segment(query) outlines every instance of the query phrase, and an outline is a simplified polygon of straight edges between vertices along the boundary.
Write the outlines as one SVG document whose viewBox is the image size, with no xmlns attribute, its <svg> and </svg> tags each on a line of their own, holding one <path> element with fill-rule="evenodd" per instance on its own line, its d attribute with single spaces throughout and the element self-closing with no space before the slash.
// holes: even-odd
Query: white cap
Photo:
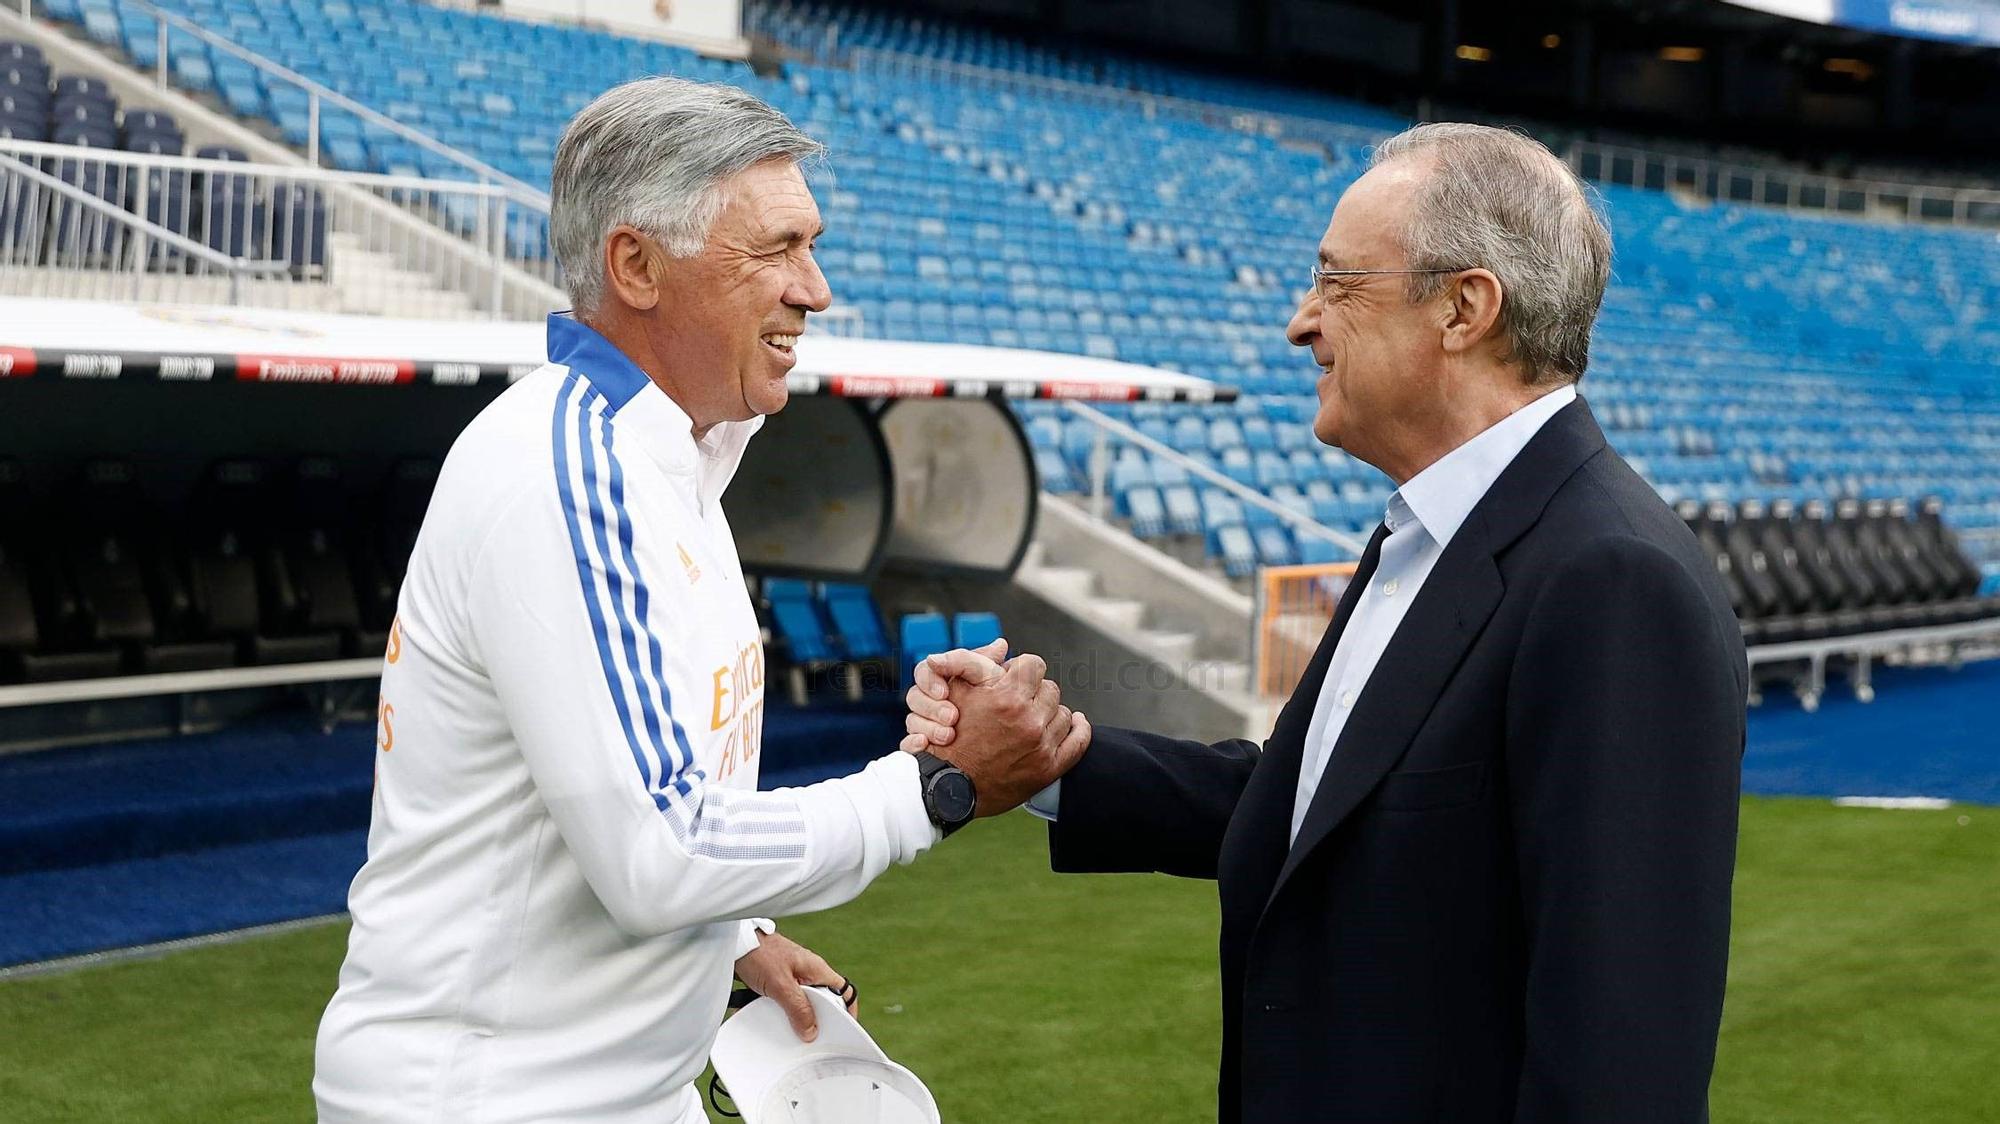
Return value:
<svg viewBox="0 0 2000 1124">
<path fill-rule="evenodd" d="M 712 1047 L 711 1061 L 746 1124 L 940 1124 L 940 1114 L 932 1095 L 911 1071 L 891 1061 L 835 996 L 822 988 L 808 987 L 804 990 L 812 1003 L 820 1030 L 814 1043 L 799 1040 L 779 1003 L 765 997 L 752 1002 L 724 1023 Z"/>
</svg>

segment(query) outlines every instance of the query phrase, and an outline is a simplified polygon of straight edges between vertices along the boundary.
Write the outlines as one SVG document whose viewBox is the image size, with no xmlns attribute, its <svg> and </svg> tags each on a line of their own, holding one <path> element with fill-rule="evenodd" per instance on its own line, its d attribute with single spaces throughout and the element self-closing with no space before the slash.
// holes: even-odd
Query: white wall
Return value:
<svg viewBox="0 0 2000 1124">
<path fill-rule="evenodd" d="M 502 8 L 509 14 L 523 18 L 586 23 L 608 27 L 616 31 L 737 53 L 747 46 L 742 36 L 740 0 L 502 0 Z"/>
</svg>

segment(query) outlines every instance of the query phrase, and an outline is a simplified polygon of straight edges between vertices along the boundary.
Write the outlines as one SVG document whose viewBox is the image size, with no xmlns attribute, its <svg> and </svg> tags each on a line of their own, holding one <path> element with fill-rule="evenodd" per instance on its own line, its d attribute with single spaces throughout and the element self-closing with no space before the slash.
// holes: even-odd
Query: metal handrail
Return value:
<svg viewBox="0 0 2000 1124">
<path fill-rule="evenodd" d="M 197 177 L 258 180 L 265 183 L 304 186 L 327 196 L 331 217 L 346 216 L 345 228 L 363 238 L 365 249 L 388 254 L 419 272 L 432 274 L 444 288 L 460 290 L 479 300 L 495 319 L 504 316 L 525 281 L 532 289 L 525 306 L 531 313 L 560 303 L 561 293 L 507 258 L 503 240 L 505 211 L 509 206 L 533 215 L 535 208 L 519 202 L 505 185 L 315 168 L 305 166 L 137 153 L 0 138 L 0 154 L 45 166 L 52 160 L 88 162 L 111 174 L 144 182 L 145 173 L 163 172 L 197 181 Z M 437 225 L 421 211 L 426 202 L 447 198 L 468 201 L 477 212 L 478 227 L 468 232 Z"/>
<path fill-rule="evenodd" d="M 10 175 L 17 174 L 135 231 L 229 274 L 232 303 L 240 303 L 242 282 L 245 275 L 265 275 L 288 272 L 290 264 L 283 262 L 263 262 L 227 255 L 64 181 L 24 160 L 16 160 L 0 166 L 0 171 Z"/>
<path fill-rule="evenodd" d="M 128 6 L 140 9 L 161 21 L 157 79 L 162 86 L 166 85 L 168 61 L 166 25 L 170 24 L 303 90 L 309 95 L 308 161 L 318 165 L 318 122 L 321 102 L 327 102 L 437 154 L 447 157 L 482 179 L 508 187 L 510 200 L 548 212 L 551 197 L 545 192 L 427 134 L 413 128 L 190 21 L 145 0 L 125 0 Z"/>
<path fill-rule="evenodd" d="M 337 185 L 347 185 L 417 191 L 448 191 L 459 194 L 514 200 L 505 185 L 378 173 L 353 172 L 333 169 L 138 152 L 5 138 L 0 138 L 0 153 L 55 157 L 144 169 L 173 170 L 234 175 L 262 176 Z"/>
<path fill-rule="evenodd" d="M 1760 166 L 1577 139 L 1566 146 L 1564 154 L 1571 167 L 1581 173 L 1586 155 L 1599 159 L 1598 180 L 1644 188 L 1644 169 L 1653 165 L 1661 166 L 1667 189 L 1686 186 L 1679 181 L 1679 172 L 1693 172 L 1696 186 L 1704 186 L 1711 175 L 1718 179 L 1717 202 L 1783 207 L 1787 209 L 1852 214 L 1836 205 L 1837 196 L 1860 194 L 1870 205 L 1887 196 L 1903 200 L 1905 213 L 1911 218 L 1926 219 L 1916 207 L 1926 198 L 1951 203 L 1953 224 L 1971 224 L 1970 205 L 1979 204 L 2000 207 L 2000 190 L 1941 186 L 1907 182 L 1843 178 L 1770 166 Z M 1748 182 L 1754 186 L 1752 200 L 1733 200 L 1718 189 L 1725 179 L 1731 182 Z M 1634 173 L 1622 180 L 1608 173 L 1614 160 L 1629 161 Z M 1773 205 L 1766 200 L 1768 185 L 1783 185 L 1787 202 Z M 1824 193 L 1824 200 L 1817 207 L 1801 200 L 1802 192 L 1811 189 Z"/>
<path fill-rule="evenodd" d="M 1092 510 L 1100 521 L 1105 519 L 1107 508 L 1106 485 L 1109 466 L 1108 434 L 1129 442 L 1186 470 L 1191 474 L 1220 487 L 1242 501 L 1272 514 L 1296 528 L 1332 542 L 1358 558 L 1365 549 L 1365 542 L 1351 535 L 1336 530 L 1281 504 L 1123 423 L 1079 401 L 1064 401 L 1067 410 L 1098 427 L 1097 442 L 1092 455 Z"/>
</svg>

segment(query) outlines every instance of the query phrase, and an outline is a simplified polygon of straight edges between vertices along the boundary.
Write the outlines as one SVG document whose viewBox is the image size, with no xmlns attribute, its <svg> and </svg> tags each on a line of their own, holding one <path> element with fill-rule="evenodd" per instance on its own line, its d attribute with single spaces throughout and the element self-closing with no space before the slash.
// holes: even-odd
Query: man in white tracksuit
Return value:
<svg viewBox="0 0 2000 1124">
<path fill-rule="evenodd" d="M 554 176 L 551 234 L 577 314 L 549 318 L 548 365 L 511 387 L 463 432 L 447 457 L 402 589 L 383 674 L 369 858 L 352 886 L 350 951 L 319 1031 L 314 1089 L 322 1121 L 636 1121 L 697 1124 L 704 1119 L 695 1090 L 733 977 L 788 1004 L 802 1037 L 814 1033 L 801 985 L 846 982 L 759 917 L 823 909 L 849 900 L 892 863 L 908 862 L 972 816 L 1004 811 L 1066 769 L 1088 741 L 1089 725 L 1060 705 L 1039 661 L 1023 656 L 966 704 L 950 759 L 887 750 L 858 774 L 802 788 L 756 792 L 766 675 L 760 633 L 719 500 L 763 416 L 783 407 L 794 341 L 832 296 L 811 255 L 820 220 L 797 164 L 820 149 L 768 105 L 729 88 L 656 78 L 613 89 L 578 115 L 560 142 Z"/>
</svg>

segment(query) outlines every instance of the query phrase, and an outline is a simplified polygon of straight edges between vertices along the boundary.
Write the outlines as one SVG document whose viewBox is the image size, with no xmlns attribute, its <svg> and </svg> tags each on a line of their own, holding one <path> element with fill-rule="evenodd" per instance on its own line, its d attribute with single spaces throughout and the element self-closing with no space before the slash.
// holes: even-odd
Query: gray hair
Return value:
<svg viewBox="0 0 2000 1124">
<path fill-rule="evenodd" d="M 700 253 L 723 203 L 721 183 L 756 165 L 775 158 L 801 162 L 823 155 L 824 148 L 773 107 L 737 87 L 657 76 L 616 86 L 584 107 L 565 128 L 555 154 L 551 192 L 551 241 L 572 306 L 580 313 L 595 313 L 604 294 L 603 245 L 608 234 L 620 224 L 633 226 L 659 241 L 670 255 L 681 259 Z"/>
<path fill-rule="evenodd" d="M 1528 385 L 1555 385 L 1578 382 L 1587 367 L 1591 331 L 1610 275 L 1612 239 L 1582 180 L 1540 142 L 1516 131 L 1472 124 L 1420 124 L 1389 139 L 1373 150 L 1370 168 L 1413 156 L 1430 160 L 1433 168 L 1417 192 L 1400 238 L 1411 268 L 1449 270 L 1482 267 L 1498 277 L 1504 294 L 1498 321 L 1510 344 L 1508 360 L 1521 362 Z M 1436 297 L 1451 282 L 1447 273 L 1411 275 L 1407 294 L 1413 304 Z"/>
</svg>

